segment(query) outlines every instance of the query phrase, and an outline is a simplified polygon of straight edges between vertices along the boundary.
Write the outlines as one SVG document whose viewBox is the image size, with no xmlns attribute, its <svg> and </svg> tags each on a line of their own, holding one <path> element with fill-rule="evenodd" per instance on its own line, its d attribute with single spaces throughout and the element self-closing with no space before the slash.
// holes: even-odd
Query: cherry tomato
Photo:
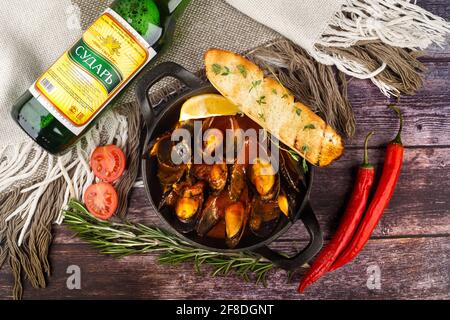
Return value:
<svg viewBox="0 0 450 320">
<path fill-rule="evenodd" d="M 105 220 L 109 219 L 116 211 L 118 206 L 118 195 L 115 189 L 111 184 L 102 182 L 103 183 L 94 184 L 88 187 L 84 195 L 84 201 L 89 212 L 98 218 Z"/>
<path fill-rule="evenodd" d="M 102 181 L 111 183 L 115 181 L 121 177 L 125 169 L 126 163 L 126 159 L 124 154 L 122 150 L 118 147 L 114 145 L 109 145 L 105 146 L 97 147 L 92 154 L 90 162 L 91 167 L 96 177 L 102 180 Z"/>
</svg>

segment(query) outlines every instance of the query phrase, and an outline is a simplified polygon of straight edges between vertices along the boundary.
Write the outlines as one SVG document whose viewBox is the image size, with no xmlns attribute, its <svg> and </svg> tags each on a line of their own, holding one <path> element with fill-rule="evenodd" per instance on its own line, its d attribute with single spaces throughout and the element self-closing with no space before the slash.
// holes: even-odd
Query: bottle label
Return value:
<svg viewBox="0 0 450 320">
<path fill-rule="evenodd" d="M 40 103 L 72 132 L 76 135 L 80 134 L 96 116 L 119 92 L 157 53 L 150 46 L 125 20 L 112 10 L 108 9 L 86 31 L 80 40 L 60 57 L 34 84 L 29 90 Z"/>
</svg>

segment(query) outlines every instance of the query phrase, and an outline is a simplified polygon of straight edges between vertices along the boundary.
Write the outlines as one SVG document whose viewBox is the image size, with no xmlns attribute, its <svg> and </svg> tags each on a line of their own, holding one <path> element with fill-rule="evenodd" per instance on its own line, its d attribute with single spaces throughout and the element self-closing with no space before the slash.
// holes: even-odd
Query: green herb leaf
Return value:
<svg viewBox="0 0 450 320">
<path fill-rule="evenodd" d="M 302 150 L 305 154 L 306 153 L 309 151 L 309 146 L 305 145 L 302 146 Z"/>
<path fill-rule="evenodd" d="M 261 107 L 261 105 L 266 104 L 266 100 L 265 102 L 266 96 L 262 96 L 256 101 Z"/>
<path fill-rule="evenodd" d="M 226 65 L 224 68 L 225 70 L 222 74 L 222 76 L 226 76 L 230 74 L 231 72 L 231 71 Z"/>
<path fill-rule="evenodd" d="M 252 85 L 249 91 L 250 92 L 254 89 L 256 89 L 260 84 L 261 86 L 262 80 L 255 80 L 257 81 L 252 81 Z"/>
<path fill-rule="evenodd" d="M 247 72 L 247 71 L 244 65 L 237 65 L 237 68 L 238 70 L 244 78 L 247 78 L 248 73 Z"/>
<path fill-rule="evenodd" d="M 302 165 L 304 173 L 307 173 L 309 169 L 308 164 L 305 158 L 303 158 Z"/>
<path fill-rule="evenodd" d="M 295 151 L 291 149 L 291 150 L 288 151 L 288 153 L 292 158 L 294 160 L 298 162 L 299 160 L 300 162 L 300 156 Z"/>
<path fill-rule="evenodd" d="M 281 98 L 284 99 L 288 98 L 290 96 L 286 93 L 282 95 Z"/>
<path fill-rule="evenodd" d="M 222 71 L 222 66 L 218 64 L 213 64 L 212 67 L 212 71 L 216 74 L 214 75 L 219 75 Z"/>
<path fill-rule="evenodd" d="M 302 110 L 297 108 L 296 109 L 296 114 L 299 116 L 301 116 Z"/>
<path fill-rule="evenodd" d="M 305 125 L 304 130 L 312 129 L 316 129 L 317 128 L 313 125 L 315 124 L 307 124 L 309 125 Z"/>
<path fill-rule="evenodd" d="M 258 116 L 259 118 L 265 122 L 266 121 L 264 113 L 260 112 L 259 111 Z"/>
<path fill-rule="evenodd" d="M 278 93 L 276 89 L 272 89 L 272 93 L 276 95 L 278 94 L 276 93 Z"/>
</svg>

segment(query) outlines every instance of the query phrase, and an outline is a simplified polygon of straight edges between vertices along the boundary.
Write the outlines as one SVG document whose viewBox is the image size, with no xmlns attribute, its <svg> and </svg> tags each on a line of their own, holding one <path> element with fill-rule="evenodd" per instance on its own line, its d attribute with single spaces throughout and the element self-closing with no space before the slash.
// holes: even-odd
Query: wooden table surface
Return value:
<svg viewBox="0 0 450 320">
<path fill-rule="evenodd" d="M 367 246 L 354 262 L 339 270 L 326 276 L 308 289 L 305 295 L 296 294 L 296 287 L 301 273 L 297 274 L 291 282 L 287 282 L 286 271 L 277 271 L 269 274 L 267 287 L 245 282 L 235 275 L 214 278 L 210 277 L 208 268 L 204 268 L 201 275 L 194 273 L 193 265 L 165 266 L 158 265 L 154 255 L 136 255 L 120 259 L 104 256 L 79 240 L 64 227 L 56 227 L 56 235 L 51 250 L 51 260 L 53 271 L 46 289 L 34 289 L 25 284 L 24 299 L 57 299 L 64 298 L 101 299 L 105 298 L 122 299 L 331 299 L 450 299 L 450 44 L 443 49 L 430 51 L 422 60 L 428 68 L 424 88 L 415 96 L 403 98 L 400 104 L 406 119 L 403 137 L 406 148 L 404 165 L 397 189 L 391 202 Z M 324 232 L 326 243 L 337 227 L 342 210 L 351 190 L 356 168 L 361 161 L 362 153 L 361 146 L 366 133 L 371 129 L 377 132 L 371 143 L 370 158 L 380 172 L 384 151 L 383 146 L 394 137 L 397 129 L 397 122 L 393 113 L 386 108 L 387 100 L 376 87 L 367 81 L 353 80 L 350 85 L 350 99 L 356 113 L 358 130 L 353 141 L 347 141 L 346 155 L 329 168 L 316 170 L 316 177 L 312 194 L 312 203 Z M 129 218 L 151 224 L 161 224 L 150 207 L 143 188 L 134 188 Z M 308 236 L 303 228 L 295 225 L 283 238 L 277 241 L 276 248 L 291 252 L 306 242 Z M 450 2 L 446 0 L 428 0 L 418 2 L 428 10 L 450 20 Z M 81 290 L 67 290 L 67 268 L 71 265 L 78 265 L 81 270 Z M 12 278 L 7 267 L 0 271 L 0 298 L 11 299 Z M 374 268 L 380 268 L 380 288 L 372 287 L 369 275 Z"/>
</svg>

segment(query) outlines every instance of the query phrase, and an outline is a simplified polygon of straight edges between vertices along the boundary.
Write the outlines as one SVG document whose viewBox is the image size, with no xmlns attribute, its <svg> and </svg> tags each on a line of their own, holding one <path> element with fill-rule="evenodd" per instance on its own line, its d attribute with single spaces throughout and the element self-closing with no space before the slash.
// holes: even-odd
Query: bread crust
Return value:
<svg viewBox="0 0 450 320">
<path fill-rule="evenodd" d="M 205 57 L 206 74 L 209 80 L 218 91 L 241 109 L 243 113 L 259 124 L 286 145 L 293 149 L 312 164 L 319 167 L 327 166 L 340 157 L 345 149 L 342 137 L 320 117 L 304 104 L 295 101 L 292 93 L 275 79 L 264 76 L 264 72 L 256 65 L 245 58 L 235 53 L 218 49 L 211 49 L 206 52 Z"/>
</svg>

